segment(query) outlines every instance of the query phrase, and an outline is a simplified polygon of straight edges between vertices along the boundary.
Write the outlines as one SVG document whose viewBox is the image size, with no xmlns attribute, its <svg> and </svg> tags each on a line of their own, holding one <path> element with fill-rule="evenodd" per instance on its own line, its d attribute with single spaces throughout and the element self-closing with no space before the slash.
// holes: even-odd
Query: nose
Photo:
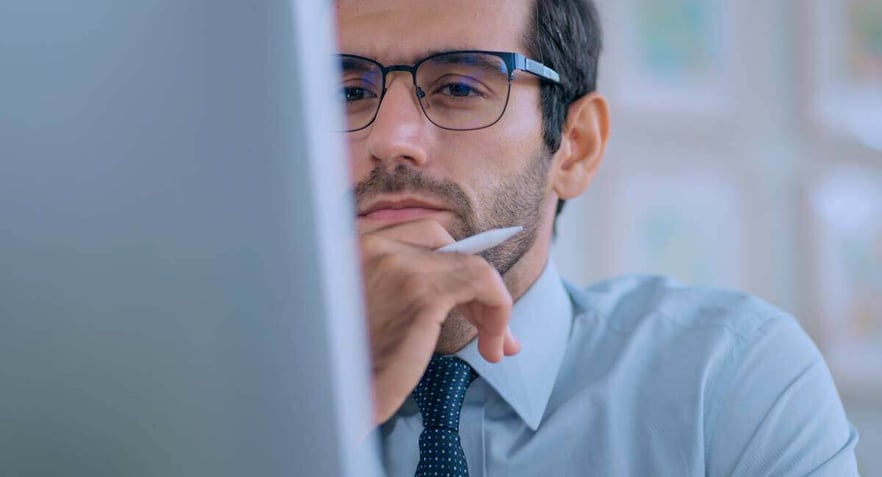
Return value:
<svg viewBox="0 0 882 477">
<path fill-rule="evenodd" d="M 422 111 L 412 82 L 408 82 L 409 77 L 406 73 L 389 75 L 388 85 L 375 119 L 368 129 L 367 147 L 372 159 L 376 162 L 382 162 L 393 168 L 399 164 L 406 163 L 412 166 L 423 167 L 428 160 L 427 151 L 428 134 L 431 126 Z"/>
</svg>

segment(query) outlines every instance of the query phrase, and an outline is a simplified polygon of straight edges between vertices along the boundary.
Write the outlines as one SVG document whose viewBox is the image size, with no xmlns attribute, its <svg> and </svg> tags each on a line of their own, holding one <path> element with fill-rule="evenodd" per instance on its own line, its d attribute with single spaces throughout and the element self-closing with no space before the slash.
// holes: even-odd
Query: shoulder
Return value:
<svg viewBox="0 0 882 477">
<path fill-rule="evenodd" d="M 603 327 L 615 332 L 628 334 L 644 328 L 667 327 L 671 333 L 707 330 L 718 330 L 738 340 L 748 340 L 769 327 L 782 326 L 786 328 L 800 329 L 794 318 L 768 302 L 743 292 L 718 288 L 689 286 L 667 277 L 648 275 L 630 275 L 603 281 L 584 289 L 579 289 L 569 284 L 566 285 L 574 305 L 576 317 L 591 317 L 602 322 Z"/>
<path fill-rule="evenodd" d="M 640 275 L 622 277 L 605 281 L 581 290 L 568 286 L 574 309 L 572 343 L 586 354 L 575 359 L 586 362 L 608 362 L 610 366 L 622 366 L 637 373 L 641 384 L 665 387 L 657 379 L 665 381 L 678 377 L 690 376 L 712 396 L 724 391 L 738 370 L 745 368 L 762 375 L 761 382 L 784 378 L 772 372 L 776 362 L 786 361 L 794 373 L 809 366 L 825 366 L 819 350 L 794 317 L 765 301 L 744 292 L 716 288 L 689 286 L 665 277 Z"/>
<path fill-rule="evenodd" d="M 654 276 L 627 276 L 602 282 L 583 290 L 566 284 L 575 310 L 570 350 L 572 369 L 561 382 L 567 393 L 560 399 L 603 396 L 609 409 L 625 408 L 613 416 L 637 417 L 633 420 L 615 421 L 618 428 L 632 424 L 651 450 L 662 448 L 672 442 L 691 442 L 710 475 L 767 475 L 790 467 L 789 475 L 855 475 L 854 446 L 858 436 L 848 422 L 831 375 L 817 347 L 793 317 L 769 303 L 745 293 L 713 288 L 688 286 L 666 278 Z"/>
</svg>

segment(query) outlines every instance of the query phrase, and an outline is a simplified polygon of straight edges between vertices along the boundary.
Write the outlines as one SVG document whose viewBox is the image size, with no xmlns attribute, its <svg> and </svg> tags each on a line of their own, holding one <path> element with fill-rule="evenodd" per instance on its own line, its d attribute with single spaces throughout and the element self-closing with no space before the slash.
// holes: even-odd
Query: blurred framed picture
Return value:
<svg viewBox="0 0 882 477">
<path fill-rule="evenodd" d="M 803 44 L 807 46 L 804 56 L 807 72 L 811 75 L 810 104 L 809 114 L 811 122 L 832 133 L 848 136 L 877 151 L 882 151 L 882 0 L 812 0 L 806 12 L 805 37 Z"/>
<path fill-rule="evenodd" d="M 729 110 L 731 105 L 732 77 L 733 17 L 731 0 L 617 0 L 604 4 L 612 18 L 607 29 L 614 52 L 607 56 L 615 71 L 615 84 L 610 85 L 617 96 L 616 101 L 629 109 L 645 111 L 715 114 Z"/>
<path fill-rule="evenodd" d="M 815 261 L 811 287 L 812 305 L 818 315 L 817 319 L 819 344 L 824 350 L 832 370 L 846 388 L 882 390 L 882 172 L 859 167 L 839 167 L 829 171 L 815 181 L 809 196 L 812 233 L 815 238 L 812 255 Z"/>
<path fill-rule="evenodd" d="M 690 284 L 742 288 L 744 281 L 744 258 L 743 199 L 741 190 L 729 176 L 710 172 L 691 172 L 679 174 L 636 173 L 623 178 L 616 186 L 614 210 L 615 226 L 615 269 L 622 273 L 647 273 L 668 275 Z"/>
</svg>

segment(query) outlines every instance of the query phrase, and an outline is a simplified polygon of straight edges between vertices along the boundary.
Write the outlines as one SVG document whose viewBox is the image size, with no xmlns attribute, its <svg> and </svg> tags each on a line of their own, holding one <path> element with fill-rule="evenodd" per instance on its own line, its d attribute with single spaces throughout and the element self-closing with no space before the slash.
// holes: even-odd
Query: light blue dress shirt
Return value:
<svg viewBox="0 0 882 477">
<path fill-rule="evenodd" d="M 457 354 L 480 374 L 467 390 L 460 422 L 460 434 L 471 477 L 496 476 L 820 476 L 843 477 L 858 475 L 855 458 L 856 432 L 848 422 L 826 364 L 815 346 L 793 318 L 757 299 L 735 292 L 689 287 L 662 278 L 640 276 L 609 280 L 582 291 L 563 282 L 550 259 L 539 280 L 516 302 L 510 327 L 522 342 L 522 352 L 495 365 L 481 358 L 473 341 Z M 380 428 L 384 464 L 390 477 L 413 477 L 419 458 L 418 440 L 422 427 L 420 411 L 410 398 L 395 415 Z"/>
</svg>

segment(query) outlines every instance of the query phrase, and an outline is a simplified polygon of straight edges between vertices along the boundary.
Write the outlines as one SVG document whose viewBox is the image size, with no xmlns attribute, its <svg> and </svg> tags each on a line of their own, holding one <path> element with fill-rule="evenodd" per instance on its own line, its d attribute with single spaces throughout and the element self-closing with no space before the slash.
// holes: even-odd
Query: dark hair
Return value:
<svg viewBox="0 0 882 477">
<path fill-rule="evenodd" d="M 541 87 L 541 103 L 543 118 L 543 136 L 546 147 L 551 154 L 560 148 L 563 127 L 565 123 L 569 106 L 575 101 L 596 90 L 599 57 L 602 45 L 602 34 L 599 15 L 594 0 L 535 0 L 532 18 L 526 32 L 525 45 L 527 53 L 559 73 L 561 82 L 557 85 L 545 82 Z M 558 200 L 556 218 L 563 208 L 565 201 Z"/>
</svg>

